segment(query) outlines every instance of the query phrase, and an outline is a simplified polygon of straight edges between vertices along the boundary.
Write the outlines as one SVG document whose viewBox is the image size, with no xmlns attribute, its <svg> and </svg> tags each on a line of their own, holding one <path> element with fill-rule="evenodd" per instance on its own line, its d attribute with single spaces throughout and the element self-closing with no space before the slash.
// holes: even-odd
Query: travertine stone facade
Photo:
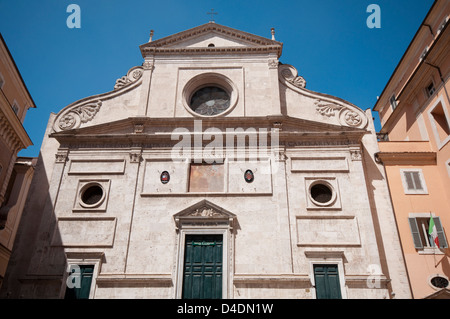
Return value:
<svg viewBox="0 0 450 319">
<path fill-rule="evenodd" d="M 94 265 L 89 298 L 181 298 L 183 294 L 183 271 L 187 238 L 192 235 L 218 235 L 222 240 L 220 289 L 222 298 L 315 298 L 314 265 L 337 265 L 341 298 L 410 298 L 410 293 L 383 170 L 374 160 L 377 145 L 371 114 L 341 99 L 306 89 L 306 82 L 292 65 L 280 63 L 282 43 L 213 23 L 209 23 L 141 46 L 144 61 L 118 80 L 111 92 L 80 100 L 51 115 L 26 209 L 30 212 L 20 234 L 14 259 L 1 296 L 63 298 L 66 290 L 67 268 L 71 265 Z M 191 108 L 193 94 L 211 85 L 228 94 L 227 105 L 221 110 L 223 100 L 202 104 L 202 115 Z M 92 204 L 82 199 L 93 186 L 101 189 L 100 197 Z M 310 193 L 317 186 L 330 190 L 329 198 L 321 200 Z"/>
</svg>

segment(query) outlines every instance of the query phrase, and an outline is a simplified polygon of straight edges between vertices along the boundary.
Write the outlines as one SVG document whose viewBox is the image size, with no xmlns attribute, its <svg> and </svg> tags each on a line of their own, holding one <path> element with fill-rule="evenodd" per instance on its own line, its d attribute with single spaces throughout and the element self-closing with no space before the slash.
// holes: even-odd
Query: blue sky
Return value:
<svg viewBox="0 0 450 319">
<path fill-rule="evenodd" d="M 372 108 L 431 6 L 434 0 L 294 0 L 260 1 L 212 0 L 130 0 L 126 1 L 114 0 L 0 0 L 0 30 L 38 108 L 29 110 L 24 125 L 35 145 L 19 152 L 19 156 L 38 156 L 50 112 L 57 112 L 67 105 L 82 98 L 112 90 L 117 79 L 124 75 L 132 67 L 143 63 L 138 46 L 149 40 L 149 30 L 154 29 L 154 40 L 209 22 L 208 12 L 213 8 L 219 14 L 214 16 L 215 22 L 224 25 L 261 36 L 271 38 L 270 29 L 275 28 L 277 40 L 283 43 L 282 63 L 293 65 L 306 80 L 308 89 L 342 98 L 364 109 Z M 77 4 L 81 10 L 81 28 L 68 28 L 66 22 L 69 15 L 66 11 L 69 4 Z M 368 28 L 366 22 L 370 13 L 365 11 L 370 4 L 378 4 L 381 14 L 381 28 Z M 377 130 L 379 130 L 378 115 L 374 114 Z"/>
</svg>

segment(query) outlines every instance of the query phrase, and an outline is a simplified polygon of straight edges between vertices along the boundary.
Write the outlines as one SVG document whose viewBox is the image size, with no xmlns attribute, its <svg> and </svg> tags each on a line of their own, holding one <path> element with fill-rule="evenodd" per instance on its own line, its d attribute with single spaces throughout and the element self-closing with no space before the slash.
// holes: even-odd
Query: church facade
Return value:
<svg viewBox="0 0 450 319">
<path fill-rule="evenodd" d="M 211 22 L 182 32 L 140 45 L 144 62 L 116 81 L 113 91 L 76 101 L 50 117 L 15 247 L 1 292 L 3 298 L 372 298 L 410 298 L 410 290 L 383 168 L 374 158 L 378 148 L 370 110 L 365 111 L 339 98 L 307 90 L 305 80 L 292 65 L 281 63 L 282 43 L 268 39 Z"/>
</svg>

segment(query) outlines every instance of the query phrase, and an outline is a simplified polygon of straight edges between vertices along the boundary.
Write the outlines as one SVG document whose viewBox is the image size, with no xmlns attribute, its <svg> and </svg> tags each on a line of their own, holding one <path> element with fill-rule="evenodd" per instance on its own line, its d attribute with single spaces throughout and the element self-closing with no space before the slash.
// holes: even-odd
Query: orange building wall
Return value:
<svg viewBox="0 0 450 319">
<path fill-rule="evenodd" d="M 438 199 L 447 196 L 448 189 L 444 188 L 438 169 L 432 165 L 388 165 L 386 168 L 390 190 L 392 194 L 396 194 L 392 198 L 396 216 L 398 229 L 402 244 L 414 298 L 423 298 L 437 291 L 428 284 L 427 278 L 435 274 L 443 274 L 450 278 L 450 249 L 444 249 L 436 254 L 423 254 L 415 248 L 409 224 L 408 219 L 410 213 L 426 213 L 431 212 L 440 217 L 444 229 L 449 229 L 450 223 L 450 218 L 448 201 Z M 428 195 L 422 194 L 418 195 L 404 194 L 400 170 L 403 168 L 420 168 L 422 170 L 428 191 Z M 446 232 L 447 242 L 449 237 Z"/>
</svg>

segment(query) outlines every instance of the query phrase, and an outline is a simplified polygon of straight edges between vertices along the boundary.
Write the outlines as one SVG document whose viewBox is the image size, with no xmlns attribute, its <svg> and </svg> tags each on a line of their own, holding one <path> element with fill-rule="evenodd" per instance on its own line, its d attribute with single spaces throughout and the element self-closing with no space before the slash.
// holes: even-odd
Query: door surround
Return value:
<svg viewBox="0 0 450 319">
<path fill-rule="evenodd" d="M 222 235 L 223 241 L 222 261 L 223 265 L 222 276 L 222 298 L 225 299 L 231 298 L 232 294 L 232 261 L 234 242 L 233 230 L 236 219 L 235 215 L 206 200 L 204 200 L 196 204 L 187 208 L 173 216 L 175 221 L 177 234 L 176 261 L 175 277 L 176 282 L 175 287 L 175 299 L 182 299 L 182 294 L 186 235 Z"/>
</svg>

